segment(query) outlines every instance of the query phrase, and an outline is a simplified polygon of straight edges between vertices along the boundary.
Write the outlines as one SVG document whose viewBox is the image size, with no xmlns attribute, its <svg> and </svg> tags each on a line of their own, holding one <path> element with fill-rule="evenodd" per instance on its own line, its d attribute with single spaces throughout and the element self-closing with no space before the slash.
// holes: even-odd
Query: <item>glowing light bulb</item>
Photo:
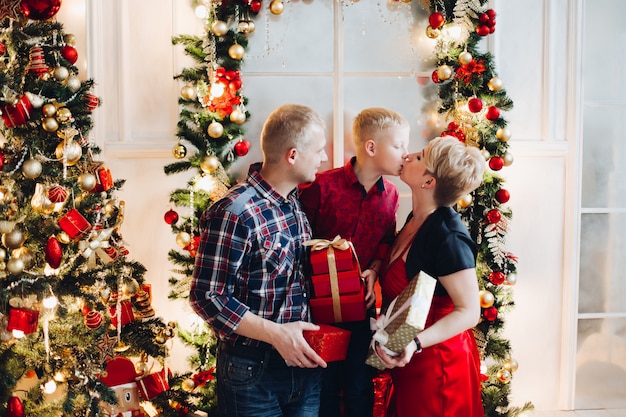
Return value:
<svg viewBox="0 0 626 417">
<path fill-rule="evenodd" d="M 12 332 L 13 338 L 19 339 L 25 336 L 25 335 L 24 331 L 16 329 L 12 330 Z"/>
<path fill-rule="evenodd" d="M 217 98 L 220 97 L 224 94 L 225 88 L 224 84 L 218 82 L 211 85 L 210 92 L 212 96 Z"/>
<path fill-rule="evenodd" d="M 49 380 L 49 381 L 45 383 L 42 387 L 43 392 L 46 394 L 51 394 L 55 392 L 57 388 L 57 385 L 55 381 L 53 380 Z"/>
<path fill-rule="evenodd" d="M 208 12 L 206 6 L 202 5 L 200 5 L 195 8 L 195 14 L 198 18 L 203 19 L 207 17 L 208 16 Z"/>
<path fill-rule="evenodd" d="M 56 307 L 58 304 L 58 300 L 56 296 L 52 295 L 43 299 L 43 306 L 48 309 L 52 309 Z"/>
</svg>

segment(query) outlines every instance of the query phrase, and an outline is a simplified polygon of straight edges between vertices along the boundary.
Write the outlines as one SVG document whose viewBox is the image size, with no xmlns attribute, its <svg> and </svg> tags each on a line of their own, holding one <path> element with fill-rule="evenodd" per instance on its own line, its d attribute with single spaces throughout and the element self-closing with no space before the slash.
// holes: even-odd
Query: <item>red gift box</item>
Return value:
<svg viewBox="0 0 626 417">
<path fill-rule="evenodd" d="M 365 320 L 366 316 L 366 310 L 364 284 L 361 283 L 359 291 L 355 293 L 345 294 L 341 295 L 336 299 L 332 297 L 324 297 L 309 299 L 314 323 L 319 324 L 324 324 Z"/>
<path fill-rule="evenodd" d="M 9 105 L 0 106 L 0 108 L 5 125 L 10 128 L 23 125 L 30 119 L 30 116 L 33 109 L 32 105 L 29 99 L 26 95 L 22 95 L 15 105 L 7 104 Z"/>
<path fill-rule="evenodd" d="M 320 324 L 320 329 L 316 331 L 304 331 L 303 336 L 307 342 L 324 361 L 328 362 L 345 360 L 349 343 L 351 332 L 347 330 L 325 324 Z"/>
<path fill-rule="evenodd" d="M 91 230 L 91 225 L 82 215 L 79 211 L 72 207 L 65 215 L 59 219 L 58 223 L 62 230 L 66 232 L 70 238 L 74 240 L 78 240 L 88 232 Z"/>
<path fill-rule="evenodd" d="M 106 191 L 112 188 L 114 184 L 110 169 L 102 166 L 99 166 L 94 173 L 97 181 L 95 188 L 90 192 L 99 192 Z"/>
<path fill-rule="evenodd" d="M 360 291 L 361 278 L 358 270 L 352 270 L 346 271 L 337 272 L 337 277 L 338 293 L 341 294 L 354 293 Z M 313 290 L 315 297 L 326 297 L 331 296 L 332 292 L 331 285 L 331 278 L 329 274 L 325 274 L 321 275 L 313 275 L 311 279 L 313 286 Z"/>
<path fill-rule="evenodd" d="M 7 329 L 9 331 L 16 330 L 21 331 L 25 334 L 34 333 L 37 329 L 39 312 L 40 311 L 22 307 L 14 307 L 9 310 Z"/>
<path fill-rule="evenodd" d="M 334 263 L 336 267 L 336 271 L 349 271 L 357 268 L 357 263 L 350 246 L 346 251 L 331 247 L 319 250 L 312 250 L 310 254 L 310 261 L 313 275 L 329 274 L 329 266 L 332 262 L 329 256 L 334 256 Z"/>
<path fill-rule="evenodd" d="M 166 391 L 170 389 L 168 381 L 165 374 L 165 370 L 163 368 L 161 371 L 147 375 L 137 380 L 137 384 L 139 391 L 140 395 L 144 401 L 148 401 L 153 399 L 161 393 Z"/>
<path fill-rule="evenodd" d="M 134 314 L 132 308 L 132 303 L 128 300 L 124 300 L 119 302 L 120 308 L 121 306 L 120 313 L 120 321 L 122 326 L 126 325 L 134 320 Z M 117 305 L 119 304 L 117 303 L 110 307 L 111 323 L 113 326 L 117 326 Z"/>
</svg>

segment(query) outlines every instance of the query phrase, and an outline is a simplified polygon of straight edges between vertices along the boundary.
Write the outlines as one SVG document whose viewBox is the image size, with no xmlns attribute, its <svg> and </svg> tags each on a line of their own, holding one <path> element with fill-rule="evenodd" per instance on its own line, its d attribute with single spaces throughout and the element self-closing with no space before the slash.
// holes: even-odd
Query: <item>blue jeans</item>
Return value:
<svg viewBox="0 0 626 417">
<path fill-rule="evenodd" d="M 284 363 L 278 364 L 274 361 L 262 361 L 236 356 L 223 350 L 218 350 L 217 363 L 216 387 L 218 408 L 220 417 L 318 417 L 320 399 L 321 377 L 321 368 L 310 368 L 287 367 Z"/>
<path fill-rule="evenodd" d="M 373 388 L 373 378 L 376 374 L 376 370 L 365 363 L 372 335 L 369 325 L 369 321 L 336 323 L 332 326 L 340 327 L 351 331 L 351 334 L 345 361 L 329 362 L 327 368 L 322 370 L 323 376 L 319 417 L 371 417 L 373 412 L 374 395 Z"/>
</svg>

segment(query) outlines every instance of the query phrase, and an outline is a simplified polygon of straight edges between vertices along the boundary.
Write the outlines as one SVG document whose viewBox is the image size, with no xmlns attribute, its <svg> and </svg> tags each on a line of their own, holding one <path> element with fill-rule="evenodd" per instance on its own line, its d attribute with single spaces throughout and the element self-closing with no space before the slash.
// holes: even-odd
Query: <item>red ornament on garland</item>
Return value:
<svg viewBox="0 0 626 417">
<path fill-rule="evenodd" d="M 499 157 L 495 156 L 497 157 L 492 157 L 489 161 L 489 166 L 493 171 L 497 171 L 501 170 L 504 165 L 504 161 L 503 158 Z"/>
<path fill-rule="evenodd" d="M 63 253 L 61 245 L 57 238 L 51 235 L 48 240 L 45 249 L 45 258 L 47 263 L 54 269 L 59 268 L 62 258 Z"/>
<path fill-rule="evenodd" d="M 489 321 L 493 321 L 497 318 L 498 314 L 498 310 L 493 306 L 483 310 L 483 314 L 482 314 L 485 319 Z"/>
<path fill-rule="evenodd" d="M 478 25 L 475 30 L 478 35 L 482 36 L 486 36 L 490 33 L 490 29 L 488 26 L 484 25 Z"/>
<path fill-rule="evenodd" d="M 164 214 L 164 219 L 167 224 L 171 225 L 177 222 L 179 218 L 179 216 L 177 212 L 171 209 Z"/>
<path fill-rule="evenodd" d="M 92 111 L 96 109 L 98 107 L 99 101 L 98 97 L 92 94 L 86 94 L 85 96 L 88 100 L 87 104 L 86 105 L 87 110 Z"/>
<path fill-rule="evenodd" d="M 492 121 L 497 120 L 500 116 L 500 112 L 498 108 L 494 106 L 489 106 L 485 115 L 487 119 Z"/>
<path fill-rule="evenodd" d="M 24 16 L 32 20 L 48 20 L 55 16 L 61 7 L 61 0 L 22 0 L 21 5 L 22 12 Z"/>
<path fill-rule="evenodd" d="M 234 151 L 237 156 L 241 157 L 246 155 L 249 151 L 251 145 L 249 141 L 246 139 L 245 139 L 238 141 L 234 146 Z"/>
<path fill-rule="evenodd" d="M 250 3 L 250 9 L 253 13 L 257 13 L 260 11 L 262 4 L 262 2 L 257 0 L 252 0 Z"/>
<path fill-rule="evenodd" d="M 481 99 L 476 97 L 472 97 L 468 102 L 468 107 L 471 112 L 474 113 L 480 112 L 482 110 L 483 104 Z"/>
<path fill-rule="evenodd" d="M 510 194 L 508 190 L 504 189 L 500 189 L 495 193 L 495 197 L 498 202 L 502 204 L 508 202 L 510 198 Z"/>
<path fill-rule="evenodd" d="M 437 70 L 436 69 L 432 72 L 431 77 L 432 81 L 437 84 L 441 82 L 440 81 Z"/>
<path fill-rule="evenodd" d="M 7 417 L 24 417 L 25 415 L 24 408 L 23 404 L 21 400 L 18 396 L 13 395 L 9 398 L 7 406 Z"/>
<path fill-rule="evenodd" d="M 504 283 L 506 277 L 504 273 L 500 271 L 492 271 L 489 276 L 489 280 L 492 284 L 496 285 L 500 285 Z"/>
<path fill-rule="evenodd" d="M 33 106 L 26 94 L 20 97 L 15 105 L 8 104 L 0 107 L 0 111 L 2 112 L 2 117 L 6 126 L 10 128 L 23 125 L 29 120 L 33 109 Z"/>
<path fill-rule="evenodd" d="M 76 63 L 78 59 L 78 54 L 77 49 L 70 45 L 65 45 L 61 50 L 61 55 L 68 61 L 72 64 L 72 65 Z"/>
<path fill-rule="evenodd" d="M 434 29 L 439 29 L 443 24 L 445 20 L 444 16 L 441 13 L 437 12 L 433 12 L 429 17 L 429 22 L 430 26 Z"/>
<path fill-rule="evenodd" d="M 90 310 L 87 314 L 84 319 L 85 325 L 90 329 L 95 330 L 99 328 L 102 324 L 103 320 L 102 315 L 103 314 L 98 311 L 94 310 Z"/>
<path fill-rule="evenodd" d="M 486 216 L 488 223 L 493 224 L 500 222 L 502 215 L 500 211 L 496 209 L 492 209 L 487 212 Z"/>
</svg>

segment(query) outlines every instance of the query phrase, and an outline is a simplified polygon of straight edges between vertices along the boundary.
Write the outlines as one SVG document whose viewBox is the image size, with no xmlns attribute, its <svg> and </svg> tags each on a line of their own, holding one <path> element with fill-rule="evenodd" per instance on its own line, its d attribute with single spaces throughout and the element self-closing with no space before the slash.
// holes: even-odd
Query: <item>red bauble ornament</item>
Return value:
<svg viewBox="0 0 626 417">
<path fill-rule="evenodd" d="M 496 209 L 492 209 L 487 212 L 486 216 L 488 223 L 493 224 L 500 222 L 502 215 L 500 211 Z"/>
<path fill-rule="evenodd" d="M 491 19 L 495 18 L 496 14 L 495 10 L 491 9 L 488 9 L 486 12 L 486 13 L 489 17 Z"/>
<path fill-rule="evenodd" d="M 444 16 L 441 13 L 437 12 L 433 12 L 429 17 L 429 22 L 430 26 L 434 29 L 436 29 L 440 28 L 443 24 L 445 20 Z"/>
<path fill-rule="evenodd" d="M 431 78 L 434 83 L 440 83 L 440 81 L 437 70 L 434 70 L 431 75 Z"/>
<path fill-rule="evenodd" d="M 487 23 L 489 20 L 490 19 L 488 14 L 486 13 L 481 13 L 479 16 L 479 22 L 482 24 L 487 24 Z"/>
<path fill-rule="evenodd" d="M 493 306 L 483 310 L 483 316 L 486 320 L 491 321 L 493 321 L 497 318 L 498 312 L 496 308 Z"/>
<path fill-rule="evenodd" d="M 102 324 L 103 320 L 102 315 L 103 314 L 98 311 L 94 310 L 90 310 L 87 314 L 84 319 L 85 326 L 93 330 L 98 329 Z"/>
<path fill-rule="evenodd" d="M 61 7 L 61 0 L 21 0 L 21 7 L 24 16 L 32 20 L 48 20 L 55 16 Z"/>
<path fill-rule="evenodd" d="M 495 171 L 499 171 L 504 166 L 504 162 L 503 158 L 499 157 L 495 156 L 497 157 L 492 157 L 489 161 L 489 168 Z"/>
<path fill-rule="evenodd" d="M 179 218 L 179 216 L 177 212 L 171 209 L 164 214 L 164 219 L 167 224 L 171 225 L 177 222 Z"/>
<path fill-rule="evenodd" d="M 49 200 L 54 203 L 60 203 L 65 201 L 67 197 L 67 192 L 64 187 L 60 186 L 56 185 L 58 186 L 53 186 L 48 190 L 47 195 Z"/>
<path fill-rule="evenodd" d="M 489 26 L 485 25 L 480 25 L 476 27 L 476 33 L 481 36 L 486 36 L 490 33 L 490 29 Z"/>
<path fill-rule="evenodd" d="M 510 197 L 510 193 L 505 189 L 500 189 L 495 193 L 495 197 L 498 202 L 502 204 L 503 204 L 509 201 Z"/>
<path fill-rule="evenodd" d="M 238 141 L 234 146 L 234 151 L 236 155 L 240 157 L 245 156 L 248 152 L 250 148 L 251 144 L 250 143 L 247 139 L 245 139 Z"/>
<path fill-rule="evenodd" d="M 489 276 L 489 280 L 492 284 L 496 285 L 500 285 L 504 283 L 506 277 L 504 273 L 500 271 L 492 271 Z"/>
<path fill-rule="evenodd" d="M 25 94 L 20 97 L 15 105 L 8 104 L 0 107 L 0 111 L 2 112 L 2 117 L 6 126 L 7 127 L 12 128 L 18 126 L 24 125 L 30 118 L 33 108 L 32 104 L 26 94 Z"/>
<path fill-rule="evenodd" d="M 78 54 L 77 49 L 70 45 L 65 45 L 61 50 L 61 55 L 68 61 L 72 64 L 72 65 L 76 63 L 78 59 Z"/>
<path fill-rule="evenodd" d="M 468 102 L 468 107 L 471 112 L 474 113 L 480 112 L 482 110 L 483 104 L 481 99 L 476 97 L 472 97 Z"/>
<path fill-rule="evenodd" d="M 0 171 L 2 171 L 4 167 L 5 162 L 5 158 L 4 153 L 1 149 L 0 151 Z"/>
<path fill-rule="evenodd" d="M 84 96 L 88 99 L 86 106 L 87 110 L 92 111 L 96 109 L 98 107 L 99 101 L 98 97 L 92 94 L 87 94 Z"/>
<path fill-rule="evenodd" d="M 494 106 L 489 106 L 487 109 L 485 116 L 488 120 L 494 121 L 500 117 L 500 112 L 498 108 Z"/>
<path fill-rule="evenodd" d="M 262 4 L 262 2 L 257 0 L 252 0 L 250 3 L 250 9 L 253 13 L 257 13 L 260 11 Z"/>
<path fill-rule="evenodd" d="M 24 417 L 25 415 L 23 404 L 20 398 L 16 396 L 11 396 L 8 401 L 7 408 L 7 417 Z"/>
<path fill-rule="evenodd" d="M 51 236 L 48 240 L 45 249 L 45 257 L 46 261 L 53 269 L 57 269 L 61 263 L 63 253 L 61 245 L 55 236 Z"/>
</svg>

